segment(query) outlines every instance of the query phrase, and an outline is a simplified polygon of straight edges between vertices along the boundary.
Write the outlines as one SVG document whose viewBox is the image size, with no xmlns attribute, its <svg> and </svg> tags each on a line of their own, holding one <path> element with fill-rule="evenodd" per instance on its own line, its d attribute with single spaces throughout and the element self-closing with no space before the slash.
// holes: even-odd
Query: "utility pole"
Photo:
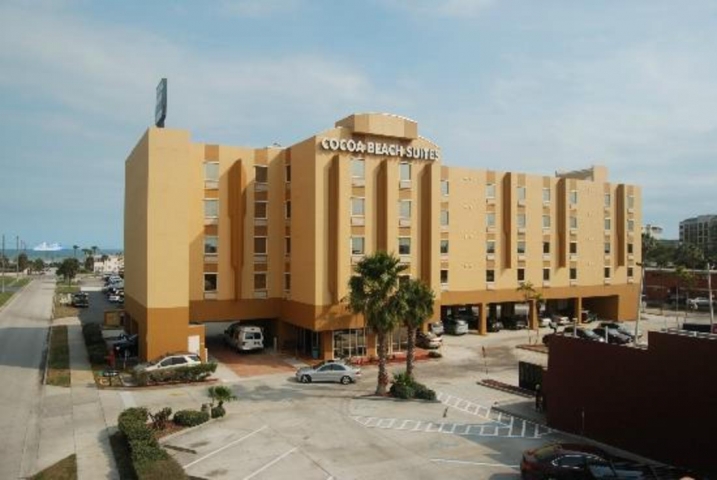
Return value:
<svg viewBox="0 0 717 480">
<path fill-rule="evenodd" d="M 19 277 L 19 265 L 20 245 L 19 236 L 16 236 L 16 281 Z"/>
<path fill-rule="evenodd" d="M 2 277 L 0 278 L 0 282 L 2 285 L 2 293 L 5 293 L 5 240 L 5 236 L 3 233 L 2 238 L 2 254 L 0 257 L 0 264 L 1 272 L 0 270 Z"/>
</svg>

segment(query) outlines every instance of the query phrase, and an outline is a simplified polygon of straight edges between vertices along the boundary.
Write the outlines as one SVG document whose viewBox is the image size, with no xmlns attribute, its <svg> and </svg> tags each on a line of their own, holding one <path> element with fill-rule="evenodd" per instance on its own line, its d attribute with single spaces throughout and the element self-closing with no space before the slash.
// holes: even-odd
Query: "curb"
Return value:
<svg viewBox="0 0 717 480">
<path fill-rule="evenodd" d="M 216 418 L 214 419 L 210 418 L 207 422 L 201 424 L 193 427 L 188 427 L 181 430 L 168 435 L 159 439 L 158 441 L 163 447 L 168 448 L 172 448 L 164 444 L 169 441 L 173 439 L 181 436 L 187 433 L 192 432 L 220 420 L 220 418 Z M 178 451 L 188 451 L 192 449 L 178 448 L 173 448 Z M 196 451 L 194 451 L 190 452 L 196 454 Z"/>
<path fill-rule="evenodd" d="M 11 297 L 9 298 L 7 302 L 0 306 L 0 312 L 13 303 L 19 295 L 21 293 L 32 283 L 36 280 L 35 278 L 31 278 L 29 282 L 13 293 Z"/>
</svg>

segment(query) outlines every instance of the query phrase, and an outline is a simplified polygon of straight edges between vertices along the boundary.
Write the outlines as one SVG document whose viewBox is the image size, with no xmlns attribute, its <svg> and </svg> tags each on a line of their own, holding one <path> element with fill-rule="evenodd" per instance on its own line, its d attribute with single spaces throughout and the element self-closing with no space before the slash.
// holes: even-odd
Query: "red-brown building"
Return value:
<svg viewBox="0 0 717 480">
<path fill-rule="evenodd" d="M 710 474 L 717 474 L 717 458 L 714 453 L 717 428 L 717 335 L 699 335 L 683 333 L 649 332 L 649 348 L 624 347 L 558 336 L 551 341 L 548 369 L 545 380 L 548 422 L 551 427 L 578 434 L 637 453 L 648 458 Z"/>
</svg>

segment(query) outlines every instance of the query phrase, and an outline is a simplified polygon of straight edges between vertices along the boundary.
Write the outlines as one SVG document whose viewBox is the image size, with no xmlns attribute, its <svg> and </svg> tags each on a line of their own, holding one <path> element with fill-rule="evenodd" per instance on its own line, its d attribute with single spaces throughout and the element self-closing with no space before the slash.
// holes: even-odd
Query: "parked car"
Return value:
<svg viewBox="0 0 717 480">
<path fill-rule="evenodd" d="M 437 320 L 437 321 L 429 323 L 428 328 L 428 330 L 438 336 L 441 336 L 444 332 L 444 326 L 442 321 L 441 320 Z"/>
<path fill-rule="evenodd" d="M 263 328 L 256 326 L 243 324 L 239 321 L 230 325 L 224 332 L 224 340 L 227 345 L 239 351 L 255 351 L 264 349 L 264 341 Z"/>
<path fill-rule="evenodd" d="M 581 321 L 584 323 L 591 323 L 598 320 L 599 319 L 596 313 L 584 309 L 581 313 Z"/>
<path fill-rule="evenodd" d="M 611 344 L 622 345 L 631 343 L 634 339 L 632 337 L 621 333 L 615 329 L 613 329 L 602 327 L 597 327 L 592 331 L 603 338 L 607 338 L 607 342 Z"/>
<path fill-rule="evenodd" d="M 698 297 L 687 300 L 688 307 L 692 310 L 709 310 L 710 306 L 710 302 L 709 298 L 705 297 Z"/>
<path fill-rule="evenodd" d="M 85 308 L 89 307 L 89 297 L 88 293 L 84 292 L 80 292 L 72 295 L 72 306 L 81 308 Z"/>
<path fill-rule="evenodd" d="M 438 336 L 431 332 L 422 332 L 418 331 L 416 337 L 416 346 L 426 349 L 434 349 L 442 347 L 442 337 Z"/>
<path fill-rule="evenodd" d="M 502 322 L 505 328 L 512 330 L 527 329 L 528 327 L 528 322 L 526 317 L 518 315 L 519 316 L 515 316 L 507 317 L 502 318 Z"/>
<path fill-rule="evenodd" d="M 582 339 L 601 342 L 605 342 L 605 339 L 597 334 L 592 330 L 580 327 L 568 326 L 563 329 L 562 334 L 566 336 L 573 336 Z"/>
<path fill-rule="evenodd" d="M 468 333 L 468 325 L 467 321 L 459 318 L 450 317 L 443 320 L 445 332 L 454 335 L 462 335 Z"/>
<path fill-rule="evenodd" d="M 154 361 L 140 364 L 135 367 L 136 370 L 141 371 L 148 371 L 146 372 L 182 367 L 201 364 L 202 362 L 199 356 L 195 353 L 184 352 L 180 353 L 169 354 Z"/>
<path fill-rule="evenodd" d="M 134 334 L 125 337 L 122 339 L 112 344 L 112 347 L 117 357 L 124 357 L 126 351 L 126 355 L 129 357 L 137 356 L 138 352 L 138 334 Z"/>
<path fill-rule="evenodd" d="M 503 329 L 505 328 L 505 327 L 502 321 L 494 318 L 488 318 L 487 321 L 487 328 L 488 332 L 498 332 Z"/>
<path fill-rule="evenodd" d="M 630 330 L 619 322 L 611 321 L 603 321 L 597 326 L 601 327 L 615 330 L 624 335 L 628 336 L 634 341 L 635 334 L 634 330 Z M 638 330 L 638 338 L 642 338 L 642 332 Z"/>
<path fill-rule="evenodd" d="M 551 328 L 556 328 L 554 327 L 568 325 L 572 323 L 569 317 L 567 316 L 556 313 L 549 314 Z"/>
<path fill-rule="evenodd" d="M 314 366 L 308 367 L 303 367 L 298 369 L 295 374 L 296 380 L 302 383 L 321 382 L 338 382 L 344 385 L 355 382 L 360 378 L 361 374 L 360 368 L 345 364 L 344 362 L 331 360 L 322 362 Z"/>
<path fill-rule="evenodd" d="M 567 479 L 573 480 L 593 478 L 588 469 L 588 465 L 604 465 L 609 464 L 609 457 L 606 452 L 596 447 L 580 444 L 560 444 L 556 443 L 525 451 L 520 464 L 521 476 L 522 480 Z"/>
</svg>

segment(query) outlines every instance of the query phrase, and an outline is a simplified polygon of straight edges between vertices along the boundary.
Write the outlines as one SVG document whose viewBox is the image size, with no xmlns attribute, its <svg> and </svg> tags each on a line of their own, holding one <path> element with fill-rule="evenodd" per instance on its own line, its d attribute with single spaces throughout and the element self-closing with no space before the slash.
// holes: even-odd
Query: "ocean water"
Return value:
<svg viewBox="0 0 717 480">
<path fill-rule="evenodd" d="M 76 252 L 72 249 L 64 249 L 56 251 L 34 251 L 30 248 L 19 251 L 15 249 L 5 248 L 5 256 L 12 261 L 17 257 L 19 253 L 25 253 L 30 260 L 40 258 L 46 261 L 60 261 L 66 258 L 71 258 L 76 256 L 77 260 L 84 261 L 85 255 L 80 248 Z M 123 252 L 121 249 L 104 249 L 100 248 L 97 254 L 100 255 L 104 254 L 111 255 L 116 255 Z M 7 239 L 6 241 L 6 247 L 7 247 Z"/>
</svg>

